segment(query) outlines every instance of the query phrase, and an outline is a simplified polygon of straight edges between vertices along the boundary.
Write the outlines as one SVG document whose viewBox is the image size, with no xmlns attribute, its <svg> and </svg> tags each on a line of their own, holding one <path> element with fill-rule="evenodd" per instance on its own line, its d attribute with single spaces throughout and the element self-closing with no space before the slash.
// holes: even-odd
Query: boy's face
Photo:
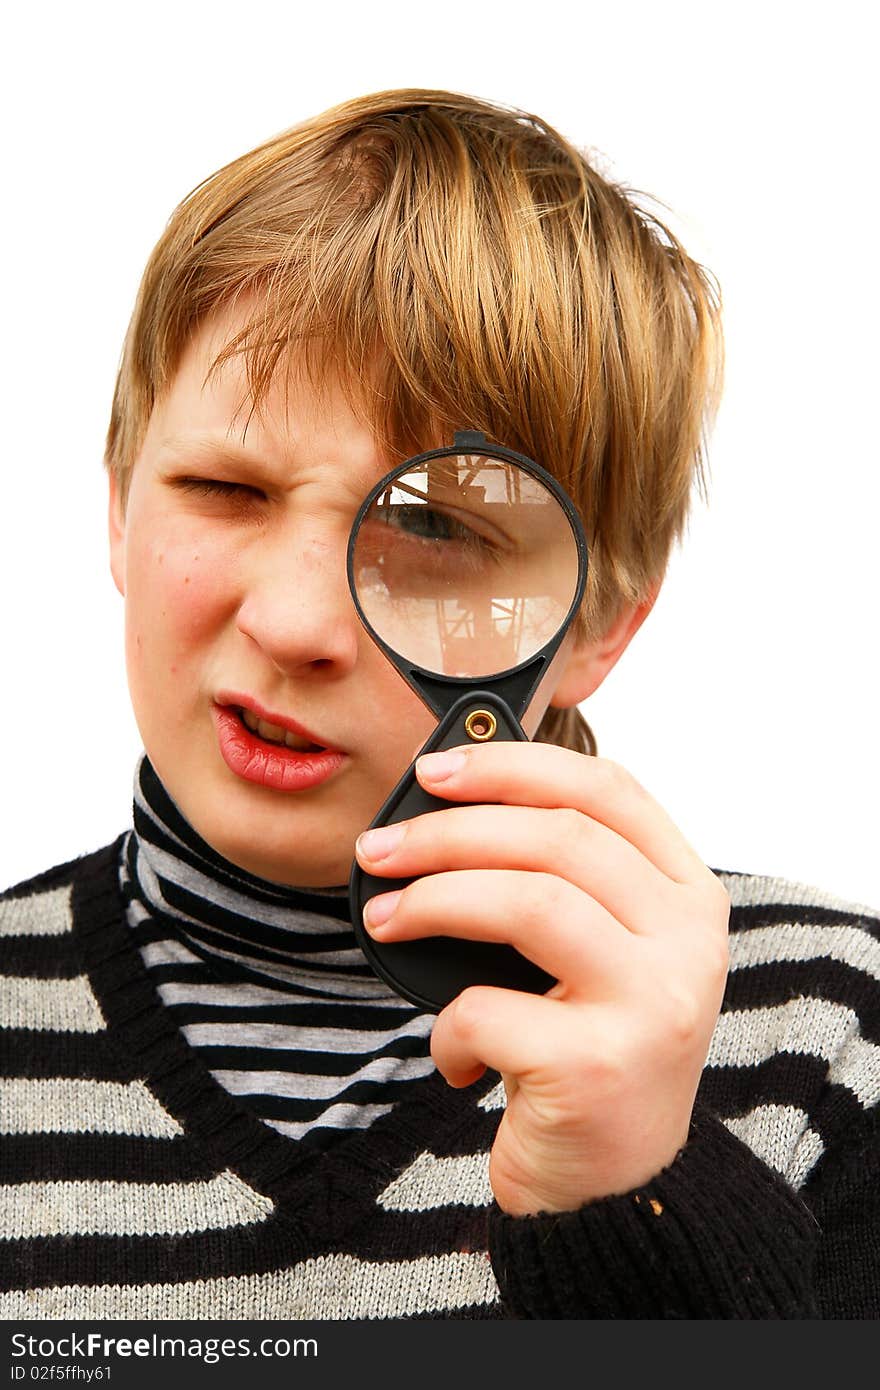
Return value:
<svg viewBox="0 0 880 1390">
<path fill-rule="evenodd" d="M 146 751 L 168 792 L 200 835 L 232 862 L 271 881 L 308 886 L 340 885 L 348 880 L 355 838 L 367 826 L 437 721 L 371 641 L 357 618 L 346 581 L 346 545 L 354 514 L 369 489 L 388 469 L 368 431 L 351 412 L 337 384 L 321 404 L 304 381 L 291 379 L 286 415 L 280 386 L 241 437 L 248 412 L 244 364 L 236 357 L 204 385 L 215 355 L 240 322 L 228 316 L 209 321 L 191 340 L 170 390 L 154 410 L 133 473 L 124 519 L 111 490 L 111 561 L 115 581 L 126 600 L 126 656 L 134 710 Z M 543 711 L 533 706 L 528 723 L 533 731 Z"/>
</svg>

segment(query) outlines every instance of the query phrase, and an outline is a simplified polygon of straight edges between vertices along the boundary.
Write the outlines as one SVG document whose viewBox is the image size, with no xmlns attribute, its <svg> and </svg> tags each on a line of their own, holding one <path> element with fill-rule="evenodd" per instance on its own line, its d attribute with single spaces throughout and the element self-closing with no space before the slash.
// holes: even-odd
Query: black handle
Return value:
<svg viewBox="0 0 880 1390">
<path fill-rule="evenodd" d="M 363 908 L 373 896 L 405 887 L 412 880 L 383 878 L 367 874 L 355 861 L 350 878 L 350 901 L 355 935 L 372 967 L 392 988 L 416 1006 L 437 1013 L 466 987 L 477 984 L 498 986 L 543 995 L 556 980 L 509 945 L 436 937 L 401 943 L 377 943 L 363 927 Z M 420 750 L 420 754 L 468 744 L 487 722 L 496 721 L 491 741 L 528 741 L 526 733 L 505 702 L 489 691 L 471 690 L 456 702 Z M 370 828 L 396 823 L 433 810 L 464 804 L 433 797 L 418 784 L 412 764 L 373 820 Z M 477 716 L 484 710 L 490 719 L 481 722 Z M 466 725 L 469 720 L 477 726 L 471 734 Z"/>
</svg>

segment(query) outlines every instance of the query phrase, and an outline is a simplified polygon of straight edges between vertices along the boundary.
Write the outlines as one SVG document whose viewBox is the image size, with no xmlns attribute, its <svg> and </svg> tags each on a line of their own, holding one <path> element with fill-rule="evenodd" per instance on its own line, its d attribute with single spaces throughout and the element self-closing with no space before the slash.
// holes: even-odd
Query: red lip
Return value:
<svg viewBox="0 0 880 1390">
<path fill-rule="evenodd" d="M 216 696 L 216 705 L 223 707 L 231 707 L 234 711 L 245 709 L 267 722 L 273 724 L 302 737 L 328 751 L 337 752 L 342 751 L 334 748 L 309 730 L 289 717 L 276 713 L 261 705 L 253 696 L 223 691 Z"/>
<path fill-rule="evenodd" d="M 214 705 L 213 712 L 220 753 L 229 769 L 238 777 L 264 787 L 284 792 L 299 792 L 321 784 L 339 770 L 347 760 L 346 753 L 324 746 L 315 751 L 302 751 L 270 743 L 250 731 L 240 719 L 237 709 L 246 708 L 262 718 L 292 731 L 313 742 L 318 742 L 311 733 L 293 721 L 268 712 L 249 697 L 234 696 L 228 699 L 225 695 Z"/>
</svg>

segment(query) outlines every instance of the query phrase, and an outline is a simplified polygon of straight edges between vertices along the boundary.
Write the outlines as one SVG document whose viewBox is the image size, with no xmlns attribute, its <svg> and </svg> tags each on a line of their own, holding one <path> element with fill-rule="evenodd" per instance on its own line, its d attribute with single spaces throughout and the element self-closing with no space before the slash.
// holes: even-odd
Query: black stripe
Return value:
<svg viewBox="0 0 880 1390">
<path fill-rule="evenodd" d="M 185 928 L 187 934 L 221 949 L 234 949 L 242 956 L 291 964 L 291 957 L 304 957 L 303 964 L 314 969 L 337 969 L 338 965 L 329 966 L 312 962 L 309 957 L 320 954 L 341 953 L 357 954 L 359 966 L 365 975 L 368 968 L 350 928 L 331 932 L 299 930 L 293 920 L 286 927 L 274 927 L 249 919 L 245 923 L 239 913 L 221 908 L 208 900 L 199 900 L 189 893 L 172 890 L 170 886 L 164 897 L 168 905 L 186 916 Z"/>
<path fill-rule="evenodd" d="M 755 1067 L 711 1067 L 703 1070 L 697 1098 L 720 1117 L 730 1119 L 745 1117 L 761 1105 L 791 1106 L 805 1112 L 809 1126 L 820 1138 L 827 1151 L 847 1143 L 853 1133 L 867 1122 L 870 1113 L 850 1089 L 837 1083 L 828 1084 L 828 1064 L 823 1058 L 807 1054 L 778 1053 Z M 815 1169 L 807 1181 L 816 1181 Z"/>
<path fill-rule="evenodd" d="M 254 978 L 241 979 L 239 970 L 229 970 L 234 979 L 222 980 L 212 977 L 201 963 L 194 964 L 154 961 L 147 967 L 155 986 L 178 985 L 185 989 L 187 985 L 211 989 L 211 1003 L 192 1001 L 193 1007 L 219 1011 L 219 1018 L 231 1017 L 230 1009 L 253 1010 L 253 1017 L 264 1018 L 263 1010 L 275 1008 L 302 1012 L 301 1022 L 308 1023 L 320 1014 L 327 1026 L 370 1028 L 378 1017 L 385 1021 L 380 1025 L 391 1029 L 416 1014 L 412 1006 L 401 999 L 399 1007 L 381 1002 L 371 1003 L 368 993 L 363 999 L 352 999 L 350 995 L 329 996 L 325 985 L 319 994 L 305 989 L 300 982 L 281 984 L 275 978 L 265 974 Z M 259 988 L 275 996 L 275 1002 L 252 1002 L 225 987 L 229 984 Z M 223 1002 L 226 997 L 237 1002 L 228 1004 Z M 350 1020 L 363 1018 L 363 1025 Z"/>
<path fill-rule="evenodd" d="M 273 950 L 261 945 L 258 951 L 249 949 L 251 943 L 245 938 L 235 935 L 232 928 L 226 933 L 210 929 L 201 922 L 187 922 L 185 934 L 181 931 L 181 927 L 166 916 L 163 920 L 171 933 L 196 954 L 203 954 L 199 947 L 215 951 L 234 951 L 238 957 L 249 955 L 252 960 L 258 960 L 290 969 L 294 965 L 296 956 L 304 957 L 312 951 L 316 953 L 343 950 L 353 952 L 357 949 L 351 932 L 346 937 L 319 938 L 305 938 L 309 950 L 293 949 L 296 933 L 290 932 L 287 946 L 282 949 Z M 323 972 L 333 976 L 350 975 L 357 978 L 371 978 L 372 972 L 362 956 L 351 964 L 336 962 L 330 964 L 307 960 L 300 962 L 307 968 L 317 974 Z M 284 940 L 284 932 L 275 932 L 274 937 Z M 238 920 L 233 914 L 228 914 L 231 922 Z M 249 930 L 256 932 L 256 924 L 250 924 Z"/>
<path fill-rule="evenodd" d="M 267 1240 L 264 1232 L 255 1234 L 253 1228 L 244 1227 L 177 1236 L 128 1236 L 84 1235 L 34 1238 L 20 1241 L 0 1240 L 0 1290 L 72 1284 L 82 1285 L 168 1283 L 268 1272 L 286 1265 L 279 1243 Z"/>
<path fill-rule="evenodd" d="M 21 1029 L 0 1029 L 0 1074 L 7 1077 L 40 1078 L 58 1077 L 121 1081 L 126 1082 L 136 1078 L 126 1057 L 110 1044 L 104 1032 L 91 1034 Z"/>
<path fill-rule="evenodd" d="M 0 1290 L 74 1284 L 82 1285 L 172 1283 L 270 1273 L 294 1266 L 299 1260 L 333 1253 L 339 1243 L 331 1235 L 311 1241 L 307 1249 L 301 1247 L 294 1227 L 275 1216 L 255 1225 L 177 1236 L 92 1236 L 42 1237 L 25 1240 L 0 1240 Z M 448 1210 L 420 1212 L 418 1221 L 413 1221 L 411 1213 L 384 1213 L 377 1207 L 375 1220 L 352 1226 L 344 1253 L 386 1265 L 393 1260 L 411 1260 L 426 1256 L 440 1256 L 461 1249 L 461 1219 L 451 1223 Z M 469 1226 L 472 1236 L 467 1242 L 474 1251 L 487 1250 L 486 1209 L 476 1208 Z M 343 1205 L 345 1194 L 339 1193 L 336 1200 Z"/>
<path fill-rule="evenodd" d="M 458 1133 L 450 1135 L 443 1142 L 432 1145 L 432 1151 L 438 1158 L 447 1157 L 466 1157 L 482 1149 L 488 1151 L 494 1142 L 496 1132 L 504 1113 L 502 1109 L 490 1110 L 476 1109 L 469 1125 Z"/>
<path fill-rule="evenodd" d="M 4 1136 L 0 1148 L 0 1181 L 7 1183 L 43 1181 L 80 1181 L 169 1182 L 206 1180 L 215 1175 L 216 1168 L 208 1156 L 181 1136 L 167 1139 L 103 1133 L 67 1134 L 30 1134 Z"/>
<path fill-rule="evenodd" d="M 460 1251 L 477 1253 L 488 1249 L 488 1207 L 469 1207 L 465 1204 L 453 1204 L 435 1209 L 420 1209 L 414 1221 L 412 1212 L 387 1211 L 378 1207 L 376 1221 L 353 1226 L 347 1234 L 346 1248 L 357 1258 L 368 1260 L 384 1257 L 402 1261 L 415 1260 L 426 1255 L 439 1256 Z"/>
<path fill-rule="evenodd" d="M 345 1003 L 329 1004 L 322 1000 L 321 1004 L 297 1003 L 257 1006 L 245 1004 L 214 1005 L 185 1003 L 171 1003 L 165 1006 L 180 1027 L 203 1023 L 264 1023 L 321 1028 L 326 1027 L 367 1034 L 401 1029 L 420 1014 L 410 1006 L 403 1006 L 401 1010 L 350 1006 Z"/>
<path fill-rule="evenodd" d="M 8 977 L 53 979 L 58 980 L 74 978 L 83 972 L 81 959 L 72 936 L 66 933 L 59 935 L 34 936 L 29 934 L 17 937 L 7 936 L 3 938 L 4 949 L 0 954 L 0 973 Z M 14 950 L 14 965 L 10 960 L 10 953 Z"/>
<path fill-rule="evenodd" d="M 345 1076 L 375 1060 L 386 1058 L 410 1058 L 428 1055 L 427 1041 L 420 1037 L 394 1038 L 381 1048 L 367 1052 L 322 1052 L 229 1044 L 213 1045 L 203 1044 L 197 1049 L 210 1070 L 261 1071 L 272 1071 L 305 1074 L 312 1076 Z"/>
<path fill-rule="evenodd" d="M 880 941 L 880 918 L 851 910 L 837 909 L 811 904 L 787 904 L 783 902 L 776 901 L 756 905 L 734 906 L 731 911 L 729 928 L 731 932 L 746 932 L 757 928 L 784 924 L 805 925 L 810 927 L 841 926 L 862 930 L 875 939 Z"/>
<path fill-rule="evenodd" d="M 367 1106 L 391 1104 L 405 1097 L 415 1078 L 393 1079 L 381 1082 L 359 1081 L 328 1097 L 313 1099 L 300 1096 L 283 1097 L 272 1094 L 250 1093 L 238 1095 L 239 1100 L 265 1119 L 302 1123 L 306 1123 L 319 1117 L 330 1108 L 340 1105 L 352 1105 Z"/>
<path fill-rule="evenodd" d="M 811 1127 L 820 1134 L 828 1151 L 839 1148 L 845 1149 L 852 1141 L 852 1137 L 859 1126 L 863 1127 L 872 1120 L 876 1123 L 879 1119 L 876 1104 L 868 1111 L 851 1089 L 834 1082 L 827 1089 L 820 1104 L 810 1111 Z"/>
<path fill-rule="evenodd" d="M 856 967 L 824 957 L 802 962 L 780 962 L 737 968 L 729 973 L 724 1002 L 724 1011 L 780 1006 L 798 999 L 821 999 L 838 1004 L 854 1012 L 859 1019 L 862 1036 L 880 1044 L 880 983 Z"/>
<path fill-rule="evenodd" d="M 176 981 L 206 984 L 252 984 L 302 998 L 312 998 L 325 1002 L 332 998 L 329 986 L 334 982 L 340 986 L 339 1005 L 351 1002 L 356 1008 L 359 1004 L 358 996 L 344 992 L 350 980 L 362 980 L 372 983 L 374 979 L 371 971 L 359 964 L 348 967 L 320 965 L 313 961 L 307 968 L 316 980 L 310 985 L 295 975 L 292 962 L 285 958 L 286 973 L 282 975 L 268 965 L 262 970 L 248 965 L 233 954 L 228 957 L 220 956 L 192 938 L 181 937 L 152 918 L 144 919 L 131 929 L 139 948 L 159 945 L 182 944 L 196 962 L 151 961 L 148 967 L 152 976 L 158 981 Z"/>
<path fill-rule="evenodd" d="M 755 1066 L 713 1066 L 704 1068 L 697 1096 L 716 1114 L 728 1118 L 744 1115 L 758 1106 L 767 1104 L 792 1105 L 809 1112 L 826 1086 L 828 1065 L 824 1059 L 810 1054 L 776 1053 Z"/>
</svg>

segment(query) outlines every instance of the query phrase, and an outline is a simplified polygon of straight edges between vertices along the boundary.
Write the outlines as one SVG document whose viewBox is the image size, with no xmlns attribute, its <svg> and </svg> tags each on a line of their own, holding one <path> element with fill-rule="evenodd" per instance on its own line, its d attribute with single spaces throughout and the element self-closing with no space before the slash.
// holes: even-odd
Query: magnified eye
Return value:
<svg viewBox="0 0 880 1390">
<path fill-rule="evenodd" d="M 485 540 L 456 518 L 425 505 L 404 505 L 389 508 L 386 518 L 387 524 L 408 534 L 427 540 L 488 544 Z"/>
<path fill-rule="evenodd" d="M 452 450 L 409 462 L 383 480 L 361 511 L 350 538 L 349 559 L 351 588 L 368 628 L 389 649 L 427 672 L 474 679 L 511 670 L 540 651 L 564 622 L 580 583 L 581 563 L 576 534 L 562 501 L 541 477 L 506 461 Z"/>
</svg>

